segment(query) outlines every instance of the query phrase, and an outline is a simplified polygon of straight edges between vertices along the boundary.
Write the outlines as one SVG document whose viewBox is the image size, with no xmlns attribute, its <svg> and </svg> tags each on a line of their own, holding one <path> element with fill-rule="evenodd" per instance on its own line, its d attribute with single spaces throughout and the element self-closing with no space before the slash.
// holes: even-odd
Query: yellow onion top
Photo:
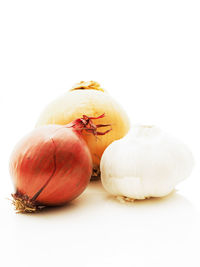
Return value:
<svg viewBox="0 0 200 267">
<path fill-rule="evenodd" d="M 83 133 L 83 137 L 87 143 L 91 153 L 93 161 L 93 167 L 98 175 L 100 160 L 102 155 L 107 146 L 115 140 L 122 138 L 129 131 L 130 125 L 129 119 L 127 115 L 120 105 L 103 89 L 102 89 L 98 83 L 93 81 L 85 82 L 82 81 L 76 85 L 62 96 L 55 100 L 46 107 L 42 113 L 36 125 L 36 127 L 48 124 L 58 124 L 63 125 L 67 124 L 77 118 L 79 118 L 86 114 L 89 117 L 96 117 L 104 113 L 106 117 L 95 120 L 95 124 L 111 124 L 112 130 L 106 134 L 98 137 L 92 135 L 85 132 Z M 101 128 L 103 129 L 98 131 L 104 132 L 106 128 Z"/>
</svg>

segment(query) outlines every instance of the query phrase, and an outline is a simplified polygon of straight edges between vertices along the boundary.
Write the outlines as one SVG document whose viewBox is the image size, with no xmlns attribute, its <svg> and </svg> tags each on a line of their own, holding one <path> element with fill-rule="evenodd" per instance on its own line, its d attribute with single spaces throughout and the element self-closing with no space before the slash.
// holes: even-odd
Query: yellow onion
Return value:
<svg viewBox="0 0 200 267">
<path fill-rule="evenodd" d="M 36 127 L 48 124 L 58 124 L 63 125 L 67 124 L 75 119 L 85 115 L 89 117 L 96 117 L 102 114 L 105 114 L 105 116 L 95 121 L 95 124 L 110 124 L 112 129 L 111 131 L 104 135 L 98 137 L 84 133 L 83 137 L 85 140 L 90 150 L 92 156 L 93 164 L 93 176 L 99 177 L 99 170 L 100 160 L 102 155 L 104 151 L 112 142 L 125 136 L 129 130 L 130 126 L 129 119 L 125 112 L 119 104 L 103 89 L 102 89 L 98 83 L 93 81 L 85 82 L 83 81 L 77 84 L 70 90 L 47 106 L 42 113 L 36 125 Z"/>
</svg>

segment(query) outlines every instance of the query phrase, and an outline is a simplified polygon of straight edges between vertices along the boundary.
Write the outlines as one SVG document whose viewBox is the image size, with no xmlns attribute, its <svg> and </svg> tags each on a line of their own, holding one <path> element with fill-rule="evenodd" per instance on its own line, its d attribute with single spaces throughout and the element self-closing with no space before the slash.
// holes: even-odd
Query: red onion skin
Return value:
<svg viewBox="0 0 200 267">
<path fill-rule="evenodd" d="M 47 125 L 36 129 L 22 139 L 15 148 L 11 156 L 10 165 L 10 172 L 16 188 L 16 194 L 29 196 L 29 200 L 33 198 L 39 205 L 52 206 L 60 205 L 72 200 L 81 194 L 89 183 L 92 172 L 92 161 L 90 152 L 85 142 L 81 136 L 81 132 L 76 130 L 75 128 L 70 128 L 66 126 L 54 125 Z M 39 194 L 39 192 L 44 185 L 44 189 Z"/>
</svg>

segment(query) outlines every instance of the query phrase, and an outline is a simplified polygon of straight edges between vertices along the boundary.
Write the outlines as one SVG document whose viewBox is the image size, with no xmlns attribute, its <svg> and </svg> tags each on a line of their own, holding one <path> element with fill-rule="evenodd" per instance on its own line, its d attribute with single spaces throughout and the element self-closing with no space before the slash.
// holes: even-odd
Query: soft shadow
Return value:
<svg viewBox="0 0 200 267">
<path fill-rule="evenodd" d="M 70 213 L 76 211 L 76 209 L 77 209 L 86 204 L 83 203 L 88 201 L 82 201 L 78 199 L 75 200 L 70 202 L 66 204 L 59 206 L 48 206 L 41 209 L 34 213 L 22 213 L 16 214 L 20 216 L 37 217 L 42 217 L 60 215 L 64 213 Z"/>
<path fill-rule="evenodd" d="M 58 206 L 47 206 L 39 210 L 34 213 L 26 213 L 28 214 L 22 213 L 22 215 L 29 216 L 41 216 L 39 215 L 44 216 L 46 214 L 52 214 L 50 213 L 54 214 L 59 213 L 65 210 L 69 210 L 68 211 L 75 209 L 76 207 L 75 202 L 74 204 L 72 200 L 70 203 L 69 201 L 69 203 Z"/>
<path fill-rule="evenodd" d="M 89 187 L 92 188 L 101 188 L 104 192 L 104 190 L 101 180 L 100 179 L 98 180 L 94 180 L 89 183 Z"/>
<path fill-rule="evenodd" d="M 193 204 L 185 197 L 180 194 L 175 190 L 167 196 L 160 198 L 156 198 L 156 197 L 143 200 L 136 200 L 133 202 L 126 202 L 122 203 L 115 197 L 108 194 L 104 189 L 100 181 L 91 181 L 87 188 L 79 197 L 72 201 L 66 204 L 61 206 L 51 207 L 46 207 L 40 211 L 32 214 L 19 214 L 18 216 L 38 218 L 42 218 L 46 219 L 64 215 L 67 219 L 69 215 L 70 216 L 76 216 L 81 213 L 84 214 L 86 210 L 90 213 L 99 208 L 101 209 L 105 207 L 111 206 L 110 209 L 115 208 L 120 209 L 123 207 L 125 208 L 123 209 L 130 208 L 140 212 L 153 211 L 159 210 L 164 211 L 167 209 L 172 212 L 177 212 L 181 211 L 187 212 L 191 212 L 194 208 Z"/>
<path fill-rule="evenodd" d="M 124 205 L 122 204 L 129 205 L 150 205 L 154 203 L 158 203 L 163 202 L 172 198 L 173 198 L 176 193 L 177 193 L 176 190 L 173 190 L 171 193 L 166 196 L 162 197 L 152 197 L 144 199 L 135 199 L 131 201 L 119 200 L 121 199 L 117 197 L 112 195 L 107 194 L 106 197 L 107 202 L 108 200 L 112 202 L 118 203 Z"/>
<path fill-rule="evenodd" d="M 124 206 L 128 207 L 133 208 L 142 212 L 144 211 L 151 210 L 151 211 L 160 210 L 164 211 L 167 209 L 172 211 L 170 212 L 177 212 L 181 211 L 188 212 L 193 212 L 195 209 L 194 205 L 184 196 L 179 193 L 177 192 L 179 191 L 174 190 L 168 195 L 164 197 L 153 197 L 148 199 L 140 200 L 134 200 L 133 202 L 129 202 L 125 201 L 123 202 L 119 201 L 116 197 L 110 196 L 107 195 L 105 200 L 108 201 L 114 205 Z"/>
<path fill-rule="evenodd" d="M 91 206 L 95 205 L 95 202 L 98 197 L 99 196 L 103 196 L 101 195 L 106 194 L 105 190 L 103 188 L 100 180 L 95 180 L 90 182 L 90 183 L 86 189 L 80 196 L 68 203 L 60 206 L 53 206 L 45 207 L 38 211 L 34 213 L 21 213 L 17 214 L 20 216 L 37 217 L 48 217 L 52 216 L 65 214 L 69 213 L 69 214 L 78 212 L 80 209 L 87 208 Z"/>
</svg>

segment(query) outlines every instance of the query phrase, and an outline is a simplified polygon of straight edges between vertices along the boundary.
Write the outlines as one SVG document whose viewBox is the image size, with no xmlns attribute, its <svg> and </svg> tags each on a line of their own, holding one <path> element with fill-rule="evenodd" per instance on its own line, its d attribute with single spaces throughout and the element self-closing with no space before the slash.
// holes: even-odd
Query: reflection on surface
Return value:
<svg viewBox="0 0 200 267">
<path fill-rule="evenodd" d="M 88 217 L 89 216 L 94 213 L 100 214 L 101 212 L 114 214 L 117 212 L 121 212 L 122 214 L 125 212 L 130 212 L 133 217 L 133 212 L 142 215 L 142 213 L 147 214 L 151 211 L 154 214 L 158 213 L 163 215 L 167 213 L 177 215 L 183 214 L 182 215 L 194 212 L 195 208 L 189 200 L 175 191 L 165 197 L 161 198 L 153 198 L 142 200 L 136 200 L 133 202 L 128 202 L 122 203 L 114 197 L 110 195 L 104 190 L 100 181 L 95 181 L 91 182 L 85 192 L 76 199 L 65 205 L 58 207 L 48 207 L 39 212 L 35 214 L 19 214 L 18 217 L 20 221 L 20 217 L 30 218 L 34 220 L 51 218 L 51 220 L 57 220 L 59 216 L 66 218 L 73 216 L 78 216 L 81 214 L 88 213 Z"/>
<path fill-rule="evenodd" d="M 12 213 L 10 220 L 10 227 L 12 235 L 12 246 L 14 246 L 16 254 L 15 257 L 17 262 L 27 262 L 30 258 L 35 265 L 39 262 L 37 257 L 33 258 L 33 252 L 41 257 L 46 258 L 53 257 L 55 251 L 68 261 L 71 254 L 71 263 L 79 254 L 84 261 L 92 257 L 93 263 L 97 259 L 106 258 L 112 256 L 115 260 L 117 255 L 123 254 L 121 258 L 133 256 L 145 259 L 142 251 L 146 251 L 147 257 L 151 258 L 159 249 L 159 254 L 161 258 L 166 258 L 166 253 L 170 254 L 173 262 L 173 257 L 182 257 L 182 251 L 190 249 L 190 245 L 195 239 L 197 235 L 199 216 L 192 203 L 183 196 L 175 192 L 164 198 L 154 198 L 125 204 L 121 203 L 114 198 L 108 195 L 104 190 L 100 182 L 92 182 L 80 197 L 65 206 L 54 208 L 47 208 L 38 214 L 22 215 Z"/>
</svg>

